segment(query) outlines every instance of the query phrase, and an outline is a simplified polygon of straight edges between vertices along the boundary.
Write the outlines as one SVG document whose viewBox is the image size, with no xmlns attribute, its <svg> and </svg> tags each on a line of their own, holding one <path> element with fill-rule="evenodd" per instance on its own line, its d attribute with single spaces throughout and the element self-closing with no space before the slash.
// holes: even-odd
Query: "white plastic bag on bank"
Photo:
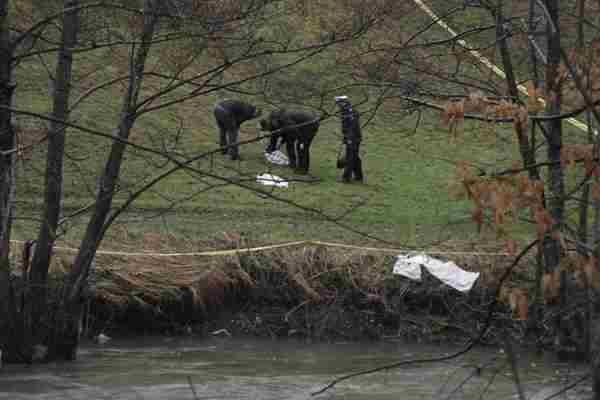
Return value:
<svg viewBox="0 0 600 400">
<path fill-rule="evenodd" d="M 414 255 L 398 255 L 392 272 L 410 279 L 420 281 L 421 279 L 421 267 L 425 268 L 433 275 L 446 284 L 462 292 L 468 292 L 479 277 L 479 273 L 466 271 L 459 267 L 453 262 L 440 260 L 422 253 Z"/>
</svg>

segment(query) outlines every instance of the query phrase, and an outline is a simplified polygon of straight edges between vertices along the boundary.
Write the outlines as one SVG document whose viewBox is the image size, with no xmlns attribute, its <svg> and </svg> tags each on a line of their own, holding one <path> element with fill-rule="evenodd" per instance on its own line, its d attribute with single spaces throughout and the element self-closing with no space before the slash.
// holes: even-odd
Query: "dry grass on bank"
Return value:
<svg viewBox="0 0 600 400">
<path fill-rule="evenodd" d="M 121 311 L 132 304 L 144 308 L 154 308 L 166 303 L 181 301 L 184 292 L 196 309 L 205 310 L 211 307 L 222 305 L 230 295 L 246 289 L 259 289 L 263 292 L 278 290 L 285 293 L 291 304 L 313 303 L 332 303 L 341 293 L 354 292 L 364 303 L 379 303 L 387 307 L 388 291 L 401 285 L 418 287 L 419 283 L 413 283 L 392 274 L 395 254 L 389 252 L 317 246 L 292 246 L 260 252 L 220 256 L 145 256 L 138 253 L 173 253 L 173 249 L 184 253 L 210 249 L 215 250 L 237 249 L 258 246 L 248 242 L 236 234 L 224 233 L 221 239 L 206 243 L 190 243 L 157 234 L 147 234 L 140 243 L 128 244 L 124 241 L 116 250 L 126 253 L 134 252 L 139 255 L 98 254 L 96 258 L 96 271 L 93 278 L 96 288 L 96 300 Z M 491 255 L 480 253 L 451 254 L 438 257 L 452 260 L 466 270 L 482 272 L 478 285 L 493 286 L 508 264 L 509 260 L 490 251 Z M 67 271 L 75 253 L 64 248 L 56 250 L 50 274 L 62 274 Z M 517 272 L 517 280 L 529 277 L 530 266 L 526 262 Z M 448 245 L 440 250 L 457 251 L 456 247 Z M 12 254 L 21 254 L 17 245 Z"/>
<path fill-rule="evenodd" d="M 421 282 L 414 282 L 392 274 L 396 254 L 385 250 L 379 251 L 308 245 L 299 245 L 249 253 L 239 253 L 223 256 L 200 256 L 192 255 L 162 256 L 140 255 L 140 253 L 191 253 L 209 250 L 231 250 L 255 247 L 263 243 L 250 243 L 236 233 L 223 233 L 221 239 L 203 243 L 184 242 L 173 237 L 150 233 L 137 243 L 123 242 L 117 247 L 111 242 L 111 249 L 125 254 L 97 254 L 95 271 L 91 279 L 95 289 L 93 303 L 101 307 L 104 317 L 94 317 L 102 326 L 102 320 L 119 315 L 130 315 L 150 321 L 165 320 L 167 325 L 189 321 L 203 321 L 219 316 L 219 310 L 244 303 L 256 310 L 276 308 L 274 319 L 280 324 L 299 324 L 292 318 L 304 318 L 299 311 L 322 307 L 343 310 L 364 310 L 369 315 L 375 310 L 384 310 L 385 315 L 402 315 L 406 312 L 427 315 L 433 298 L 454 306 L 470 301 L 474 296 L 462 295 L 442 284 L 434 278 L 428 278 Z M 480 288 L 494 288 L 512 259 L 498 255 L 490 247 L 489 254 L 478 252 L 468 253 L 465 243 L 455 244 L 436 249 L 450 254 L 431 256 L 452 260 L 464 269 L 483 273 L 476 284 Z M 73 261 L 75 253 L 63 244 L 55 252 L 50 273 L 55 277 L 64 276 Z M 522 288 L 531 284 L 533 272 L 532 263 L 528 261 L 521 265 L 511 277 L 508 287 Z M 20 254 L 21 246 L 16 244 L 12 254 Z M 500 299 L 512 308 L 509 298 Z M 326 311 L 322 325 L 328 320 Z M 155 323 L 141 322 L 147 327 Z"/>
</svg>

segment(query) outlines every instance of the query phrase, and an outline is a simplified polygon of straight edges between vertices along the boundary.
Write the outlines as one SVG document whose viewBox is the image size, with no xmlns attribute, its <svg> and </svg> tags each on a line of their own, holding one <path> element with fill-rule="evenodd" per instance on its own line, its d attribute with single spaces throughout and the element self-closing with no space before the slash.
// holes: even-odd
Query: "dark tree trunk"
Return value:
<svg viewBox="0 0 600 400">
<path fill-rule="evenodd" d="M 505 30 L 505 20 L 500 3 L 496 11 L 496 35 L 502 63 L 506 76 L 506 81 L 509 94 L 516 102 L 519 96 L 518 84 L 516 80 L 511 59 L 511 53 Z M 538 167 L 536 167 L 537 162 L 535 150 L 535 124 L 531 128 L 531 136 L 529 137 L 523 124 L 515 124 L 515 129 L 519 145 L 519 150 L 523 164 L 527 171 L 530 179 L 538 181 L 541 180 L 541 175 Z M 528 332 L 536 336 L 541 316 L 541 284 L 543 277 L 543 262 L 542 254 L 538 252 L 537 275 L 537 283 L 535 300 L 532 306 L 531 318 L 528 321 Z M 532 64 L 532 72 L 536 88 L 538 79 L 537 66 L 537 56 L 535 53 L 535 42 L 530 44 L 530 60 Z M 530 0 L 530 29 L 532 29 L 531 22 L 536 12 L 535 4 L 535 0 Z M 545 240 L 552 240 L 549 236 Z"/>
<path fill-rule="evenodd" d="M 15 134 L 12 124 L 12 116 L 9 108 L 12 104 L 14 85 L 12 81 L 12 67 L 13 49 L 10 38 L 7 13 L 8 5 L 8 0 L 0 0 L 0 106 L 4 107 L 0 111 L 0 259 L 1 263 L 7 263 L 10 251 L 10 236 L 15 184 Z"/>
<path fill-rule="evenodd" d="M 582 189 L 581 202 L 579 212 L 578 237 L 580 244 L 578 247 L 578 253 L 584 256 L 589 255 L 585 245 L 588 243 L 589 217 L 590 193 L 590 183 L 589 181 L 584 184 Z M 578 52 L 582 53 L 585 51 L 584 46 L 584 13 L 586 1 L 584 0 L 577 0 L 578 19 L 577 26 L 577 37 L 576 41 Z M 594 143 L 594 136 L 591 124 L 589 110 L 587 110 L 586 114 L 588 125 L 588 140 L 590 143 Z M 586 74 L 589 79 L 589 71 L 585 71 Z M 589 84 L 585 89 L 589 91 Z"/>
<path fill-rule="evenodd" d="M 0 347 L 3 359 L 11 361 L 24 361 L 20 355 L 20 346 L 18 342 L 21 329 L 18 319 L 14 293 L 10 278 L 11 272 L 11 267 L 9 262 L 11 229 L 15 191 L 15 175 L 16 147 L 15 134 L 12 123 L 12 114 L 8 108 L 12 105 L 14 86 L 12 81 L 13 57 L 14 50 L 11 40 L 8 21 L 8 0 L 0 0 L 0 156 Z"/>
<path fill-rule="evenodd" d="M 529 33 L 528 52 L 528 56 L 531 78 L 534 86 L 537 90 L 540 84 L 539 63 L 540 54 L 538 54 L 539 44 L 536 40 L 534 33 L 536 29 L 536 22 L 539 12 L 537 4 L 537 0 L 529 0 L 528 17 L 528 29 Z M 543 305 L 542 292 L 542 283 L 544 272 L 543 252 L 538 246 L 536 249 L 536 283 L 534 293 L 534 300 L 531 306 L 531 310 L 530 317 L 528 321 L 528 332 L 535 335 L 542 319 Z M 528 143 L 533 155 L 531 161 L 535 162 L 536 132 L 537 124 L 531 123 L 529 139 Z M 537 175 L 536 178 L 541 179 L 539 172 L 536 168 Z"/>
<path fill-rule="evenodd" d="M 550 163 L 548 177 L 549 196 L 548 201 L 549 211 L 554 221 L 552 231 L 547 233 L 544 244 L 545 273 L 553 273 L 559 266 L 561 255 L 561 250 L 559 242 L 555 235 L 560 233 L 563 224 L 565 195 L 563 168 L 561 164 L 562 136 L 562 121 L 557 118 L 546 123 L 548 148 L 547 157 Z M 546 112 L 550 115 L 558 115 L 561 111 L 561 84 L 559 80 L 559 69 L 561 58 L 561 50 L 558 0 L 546 0 L 545 4 L 549 20 L 546 21 L 547 27 L 547 52 L 548 62 L 546 68 L 546 89 L 548 101 Z M 554 323 L 557 333 L 557 341 L 559 349 L 565 348 L 568 334 L 563 328 L 563 313 L 557 312 Z M 568 280 L 561 273 L 561 283 L 567 284 Z M 561 301 L 559 306 L 562 310 L 566 305 L 561 303 L 564 297 L 560 296 Z M 561 293 L 566 293 L 569 289 L 561 286 Z"/>
<path fill-rule="evenodd" d="M 594 320 L 594 310 L 591 292 L 591 286 L 585 274 L 583 273 L 586 304 L 585 303 L 584 316 L 585 325 L 584 336 L 584 353 L 586 358 L 590 363 L 590 370 L 593 382 L 594 398 L 600 400 L 600 366 L 597 361 L 597 350 L 598 344 L 593 344 L 592 329 L 592 324 Z M 582 244 L 579 252 L 587 256 L 592 256 L 585 246 L 589 241 L 588 228 L 590 197 L 590 182 L 587 182 L 583 188 L 582 201 L 580 211 L 578 239 Z M 579 52 L 583 53 L 585 50 L 585 44 L 584 31 L 586 0 L 578 0 L 577 5 L 578 16 L 577 27 L 577 47 Z M 594 135 L 593 122 L 591 117 L 592 113 L 589 107 L 589 100 L 585 99 L 588 106 L 586 113 L 588 128 L 588 141 L 594 144 L 594 155 L 598 157 L 598 144 Z M 591 234 L 595 241 L 590 244 L 596 254 L 595 248 L 597 237 L 597 224 L 594 224 L 594 232 Z M 590 88 L 590 73 L 589 69 L 584 72 L 587 76 L 588 86 L 584 89 L 589 92 Z M 596 222 L 600 213 L 598 206 L 598 201 L 594 199 L 594 206 L 596 213 Z"/>
<path fill-rule="evenodd" d="M 68 117 L 69 99 L 71 83 L 73 56 L 73 49 L 76 45 L 79 26 L 79 0 L 65 0 L 63 8 L 65 12 L 63 16 L 61 45 L 58 56 L 53 97 L 53 120 L 49 133 L 45 183 L 44 208 L 42 222 L 38 235 L 36 249 L 34 254 L 29 277 L 31 286 L 28 298 L 28 306 L 31 313 L 31 323 L 29 331 L 36 335 L 33 339 L 34 344 L 46 341 L 47 332 L 42 321 L 46 314 L 48 273 L 61 210 L 63 177 L 63 164 L 65 141 L 65 126 L 58 121 L 66 121 Z"/>
<path fill-rule="evenodd" d="M 591 364 L 592 385 L 594 393 L 593 399 L 596 400 L 600 400 L 600 359 L 596 358 L 592 360 Z"/>
<path fill-rule="evenodd" d="M 94 211 L 87 227 L 85 235 L 81 243 L 72 269 L 69 275 L 65 297 L 65 309 L 67 314 L 64 322 L 63 331 L 57 336 L 60 340 L 55 347 L 62 353 L 57 355 L 66 359 L 71 359 L 75 357 L 79 341 L 80 322 L 82 317 L 84 299 L 83 295 L 94 257 L 107 228 L 106 223 L 110 211 L 116 188 L 126 147 L 125 143 L 115 140 L 112 145 L 110 154 L 105 166 L 98 189 Z M 139 46 L 132 56 L 130 68 L 131 74 L 129 81 L 128 89 L 123 102 L 119 125 L 115 133 L 120 139 L 127 140 L 135 121 L 138 101 L 141 89 L 147 56 L 150 50 L 158 18 L 157 8 L 161 2 L 154 0 L 146 0 L 144 4 L 144 21 L 143 30 Z"/>
<path fill-rule="evenodd" d="M 497 30 L 496 35 L 500 52 L 503 68 L 506 75 L 506 80 L 508 92 L 514 101 L 518 101 L 519 97 L 518 85 L 515 76 L 511 58 L 509 46 L 507 40 L 507 34 L 504 29 L 505 23 L 500 4 L 496 11 L 496 22 Z M 519 147 L 520 154 L 525 168 L 527 169 L 530 179 L 539 181 L 540 177 L 539 169 L 534 166 L 537 164 L 534 148 L 530 145 L 528 136 L 524 126 L 520 124 L 516 124 L 515 126 Z"/>
<path fill-rule="evenodd" d="M 562 122 L 559 118 L 547 122 L 548 160 L 551 164 L 549 168 L 548 184 L 550 195 L 548 202 L 550 213 L 554 220 L 553 232 L 559 232 L 563 224 L 564 210 L 564 174 L 560 161 L 562 146 Z M 559 21 L 558 14 L 558 0 L 548 0 L 545 2 L 551 21 L 547 21 L 548 51 L 548 63 L 546 67 L 546 89 L 548 95 L 547 113 L 551 115 L 560 115 L 562 100 L 560 82 L 558 82 L 559 68 L 561 57 Z M 560 247 L 557 240 L 552 239 L 545 242 L 545 252 L 546 272 L 553 272 L 558 266 L 560 259 Z"/>
<path fill-rule="evenodd" d="M 589 221 L 590 199 L 590 190 L 591 178 L 584 185 L 582 189 L 580 209 L 579 212 L 578 237 L 579 244 L 577 248 L 579 254 L 585 257 L 590 257 L 591 255 L 587 246 L 589 239 Z M 593 318 L 593 312 L 590 283 L 584 273 L 583 279 L 586 303 L 584 307 L 584 328 L 583 351 L 585 357 L 588 361 L 592 361 L 591 346 L 591 325 Z M 585 41 L 584 34 L 584 29 L 586 0 L 577 0 L 577 7 L 578 16 L 577 27 L 577 39 L 576 41 L 578 52 L 583 53 L 585 50 L 584 45 Z M 595 141 L 589 108 L 586 112 L 586 116 L 588 127 L 588 143 L 594 143 Z M 588 79 L 588 84 L 585 90 L 590 91 L 589 68 L 585 73 Z"/>
</svg>

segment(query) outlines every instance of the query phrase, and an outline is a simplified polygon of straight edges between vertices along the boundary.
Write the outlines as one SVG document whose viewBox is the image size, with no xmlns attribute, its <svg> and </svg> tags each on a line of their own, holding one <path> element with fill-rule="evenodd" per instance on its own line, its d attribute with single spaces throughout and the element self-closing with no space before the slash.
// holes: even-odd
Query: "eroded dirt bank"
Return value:
<svg viewBox="0 0 600 400">
<path fill-rule="evenodd" d="M 579 309 L 560 310 L 546 304 L 543 315 L 536 311 L 535 260 L 524 259 L 517 266 L 511 267 L 514 259 L 494 253 L 448 251 L 435 257 L 453 261 L 463 269 L 481 273 L 473 288 L 465 293 L 453 289 L 425 271 L 420 282 L 391 273 L 397 254 L 369 249 L 301 245 L 243 253 L 238 250 L 251 246 L 238 240 L 224 240 L 209 247 L 226 253 L 206 256 L 184 253 L 174 256 L 153 256 L 139 250 L 134 258 L 128 252 L 98 253 L 90 284 L 83 323 L 84 335 L 89 339 L 101 334 L 114 337 L 136 335 L 252 336 L 282 338 L 299 338 L 320 341 L 341 340 L 413 340 L 423 342 L 464 342 L 479 335 L 487 325 L 481 341 L 488 344 L 504 344 L 505 338 L 512 338 L 516 343 L 577 354 L 584 347 L 583 316 Z M 54 268 L 52 274 L 58 293 L 70 260 L 59 253 L 53 261 L 66 269 Z M 562 341 L 568 348 L 556 349 L 555 340 L 559 324 L 570 337 Z M 55 310 L 59 303 L 56 296 L 52 296 L 48 310 Z M 502 283 L 503 291 L 498 291 L 501 277 L 506 274 L 508 278 Z"/>
<path fill-rule="evenodd" d="M 463 293 L 445 285 L 426 272 L 423 281 L 417 282 L 392 274 L 393 256 L 320 247 L 289 249 L 192 261 L 141 259 L 135 263 L 119 264 L 117 258 L 98 268 L 95 289 L 84 325 L 89 336 L 102 332 L 108 335 L 131 334 L 250 335 L 277 337 L 299 337 L 317 340 L 347 339 L 351 340 L 404 338 L 425 341 L 442 341 L 463 342 L 477 334 L 488 321 L 498 282 L 509 262 L 498 257 L 453 257 L 464 269 L 482 272 L 471 292 Z M 508 300 L 496 304 L 489 328 L 483 339 L 485 343 L 498 343 L 509 335 L 520 342 L 528 341 L 543 346 L 551 346 L 551 333 L 534 329 L 528 321 L 517 320 Z M 532 283 L 527 264 L 515 269 L 506 285 L 514 287 Z"/>
</svg>

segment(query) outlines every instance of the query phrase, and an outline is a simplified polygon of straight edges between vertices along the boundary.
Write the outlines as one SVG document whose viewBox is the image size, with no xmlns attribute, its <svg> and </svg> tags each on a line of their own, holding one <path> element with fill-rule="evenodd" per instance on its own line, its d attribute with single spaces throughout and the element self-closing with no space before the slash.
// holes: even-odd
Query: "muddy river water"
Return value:
<svg viewBox="0 0 600 400">
<path fill-rule="evenodd" d="M 373 400 L 461 399 L 518 399 L 505 352 L 494 348 L 480 349 L 454 360 L 440 363 L 418 365 L 351 379 L 343 382 L 321 395 L 312 398 L 311 394 L 338 376 L 405 359 L 441 356 L 459 349 L 446 346 L 393 343 L 322 343 L 314 344 L 298 341 L 219 338 L 137 338 L 133 339 L 114 339 L 103 345 L 88 344 L 82 347 L 76 362 L 29 366 L 5 365 L 0 371 L 0 399 L 22 400 L 55 399 L 121 399 L 125 400 L 206 399 L 365 399 Z M 527 398 L 543 399 L 542 393 L 552 394 L 552 390 L 581 376 L 585 371 L 580 367 L 559 363 L 552 359 L 520 354 L 518 362 L 521 379 Z"/>
</svg>

